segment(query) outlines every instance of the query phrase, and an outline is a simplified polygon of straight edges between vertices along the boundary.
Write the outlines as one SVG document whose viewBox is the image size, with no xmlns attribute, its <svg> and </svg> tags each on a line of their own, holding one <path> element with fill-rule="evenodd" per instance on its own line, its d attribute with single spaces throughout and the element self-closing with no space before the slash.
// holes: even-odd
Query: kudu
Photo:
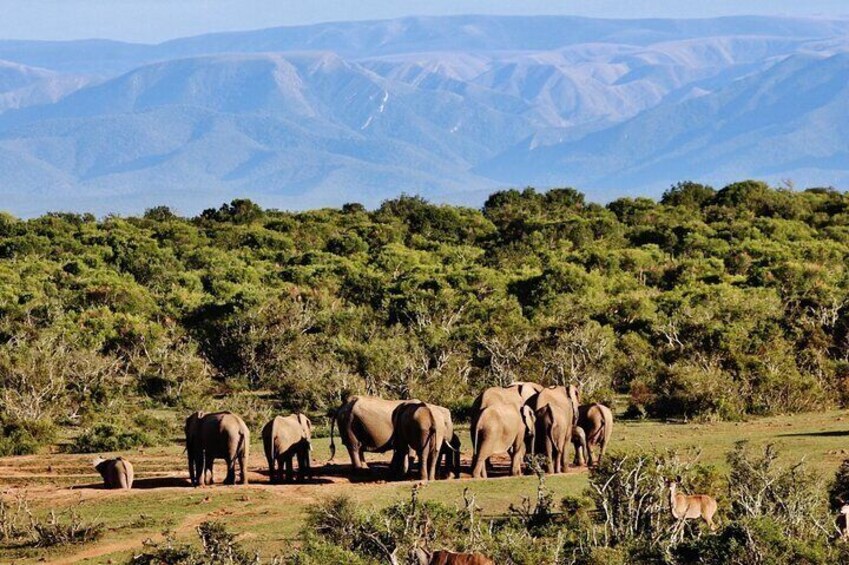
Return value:
<svg viewBox="0 0 849 565">
<path fill-rule="evenodd" d="M 700 518 L 706 522 L 713 532 L 716 528 L 713 519 L 717 509 L 717 503 L 715 499 L 708 495 L 686 495 L 678 492 L 678 484 L 680 481 L 680 476 L 675 480 L 667 480 L 666 484 L 669 490 L 670 499 L 670 508 L 672 516 L 677 520 L 683 522 L 689 519 L 696 519 Z"/>
</svg>

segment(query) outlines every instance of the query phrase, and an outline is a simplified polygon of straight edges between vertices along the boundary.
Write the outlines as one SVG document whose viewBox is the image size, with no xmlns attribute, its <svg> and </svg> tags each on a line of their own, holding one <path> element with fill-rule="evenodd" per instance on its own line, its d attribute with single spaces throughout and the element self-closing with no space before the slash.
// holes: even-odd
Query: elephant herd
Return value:
<svg viewBox="0 0 849 565">
<path fill-rule="evenodd" d="M 506 453 L 511 458 L 510 475 L 519 475 L 526 453 L 544 454 L 548 473 L 562 473 L 568 468 L 568 446 L 575 445 L 575 464 L 595 464 L 593 449 L 598 447 L 598 461 L 603 455 L 613 430 L 613 417 L 610 409 L 600 404 L 580 405 L 578 388 L 558 386 L 544 387 L 532 382 L 518 382 L 505 387 L 489 387 L 477 397 L 472 407 L 470 431 L 473 451 L 471 474 L 475 478 L 486 478 L 491 459 L 495 455 Z M 355 396 L 333 413 L 331 423 L 331 459 L 335 458 L 334 425 L 338 427 L 342 442 L 348 450 L 352 465 L 357 470 L 368 469 L 364 453 L 394 451 L 390 468 L 393 477 L 405 476 L 412 456 L 418 459 L 420 480 L 437 479 L 437 470 L 442 461 L 449 475 L 460 476 L 460 440 L 454 429 L 450 411 L 443 407 L 418 400 L 389 400 L 366 396 Z"/>
<path fill-rule="evenodd" d="M 569 467 L 569 445 L 575 448 L 574 465 L 593 464 L 601 460 L 612 433 L 613 417 L 610 409 L 598 403 L 580 405 L 579 390 L 573 386 L 543 386 L 530 382 L 518 382 L 508 386 L 487 388 L 475 400 L 471 408 L 470 429 L 473 454 L 471 473 L 473 478 L 486 478 L 494 455 L 507 454 L 510 458 L 510 475 L 520 475 L 526 453 L 543 455 L 548 473 L 562 473 Z M 418 462 L 418 476 L 422 481 L 436 480 L 440 467 L 457 479 L 460 475 L 461 443 L 447 408 L 418 400 L 390 400 L 369 396 L 354 396 L 331 413 L 330 444 L 332 462 L 336 453 L 334 427 L 348 452 L 355 472 L 368 469 L 364 453 L 393 451 L 389 473 L 396 478 L 405 477 L 414 459 Z M 233 484 L 238 483 L 247 484 L 247 464 L 250 446 L 250 430 L 239 416 L 230 412 L 204 413 L 195 411 L 185 422 L 186 453 L 190 480 L 193 486 L 213 484 L 213 462 L 223 458 L 227 470 L 224 484 Z M 274 418 L 264 426 L 261 433 L 271 482 L 303 480 L 311 475 L 310 459 L 312 424 L 307 416 L 299 413 Z M 109 488 L 132 488 L 133 466 L 121 457 L 109 460 L 99 459 L 94 463 Z"/>
</svg>

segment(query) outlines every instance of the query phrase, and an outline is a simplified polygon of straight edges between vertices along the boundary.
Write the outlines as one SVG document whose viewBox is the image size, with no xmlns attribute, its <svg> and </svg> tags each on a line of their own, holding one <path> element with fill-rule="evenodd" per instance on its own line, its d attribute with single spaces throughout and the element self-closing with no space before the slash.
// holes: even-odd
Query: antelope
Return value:
<svg viewBox="0 0 849 565">
<path fill-rule="evenodd" d="M 414 552 L 417 562 L 422 565 L 494 565 L 494 562 L 488 558 L 478 553 L 455 553 L 447 551 L 442 551 L 428 552 L 420 548 L 416 548 Z"/>
<path fill-rule="evenodd" d="M 706 522 L 713 532 L 716 528 L 712 519 L 717 509 L 717 503 L 715 499 L 708 495 L 687 495 L 679 493 L 677 489 L 680 476 L 675 480 L 667 480 L 667 485 L 670 492 L 670 508 L 673 518 L 682 522 L 689 519 L 696 519 L 700 518 Z"/>
</svg>

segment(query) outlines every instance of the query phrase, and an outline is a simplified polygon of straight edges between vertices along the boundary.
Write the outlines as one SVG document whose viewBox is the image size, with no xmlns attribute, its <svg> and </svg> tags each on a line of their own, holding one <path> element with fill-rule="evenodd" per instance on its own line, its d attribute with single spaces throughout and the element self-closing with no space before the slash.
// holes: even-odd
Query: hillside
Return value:
<svg viewBox="0 0 849 565">
<path fill-rule="evenodd" d="M 417 193 L 438 201 L 480 204 L 488 191 L 505 185 L 578 186 L 603 202 L 623 193 L 655 195 L 682 177 L 720 184 L 742 177 L 758 177 L 773 182 L 791 178 L 799 185 L 844 185 L 849 177 L 843 133 L 849 125 L 841 102 L 846 85 L 845 57 L 849 50 L 849 22 L 841 20 L 769 18 L 623 21 L 557 17 L 495 17 L 471 16 L 328 24 L 200 36 L 151 45 L 96 41 L 56 42 L 0 41 L 0 98 L 0 195 L 5 209 L 28 216 L 56 208 L 98 212 L 136 212 L 163 202 L 194 213 L 210 202 L 246 195 L 270 206 L 300 209 L 356 201 L 372 206 L 402 192 Z"/>
</svg>

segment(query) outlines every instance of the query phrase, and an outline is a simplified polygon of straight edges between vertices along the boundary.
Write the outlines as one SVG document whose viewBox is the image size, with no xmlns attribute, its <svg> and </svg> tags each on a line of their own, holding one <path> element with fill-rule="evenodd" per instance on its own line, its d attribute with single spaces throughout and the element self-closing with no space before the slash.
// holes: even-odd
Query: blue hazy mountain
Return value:
<svg viewBox="0 0 849 565">
<path fill-rule="evenodd" d="M 745 177 L 842 186 L 849 182 L 847 139 L 849 124 L 849 20 L 758 18 L 623 21 L 557 17 L 497 17 L 469 16 L 326 24 L 200 36 L 151 45 L 98 41 L 50 42 L 0 40 L 0 207 L 24 215 L 56 209 L 132 212 L 163 202 L 189 213 L 236 196 L 247 196 L 269 206 L 302 208 L 358 201 L 371 205 L 403 192 L 418 193 L 434 200 L 478 204 L 488 191 L 510 185 L 575 185 L 602 201 L 624 194 L 656 194 L 675 180 L 690 179 L 720 183 Z"/>
</svg>

